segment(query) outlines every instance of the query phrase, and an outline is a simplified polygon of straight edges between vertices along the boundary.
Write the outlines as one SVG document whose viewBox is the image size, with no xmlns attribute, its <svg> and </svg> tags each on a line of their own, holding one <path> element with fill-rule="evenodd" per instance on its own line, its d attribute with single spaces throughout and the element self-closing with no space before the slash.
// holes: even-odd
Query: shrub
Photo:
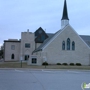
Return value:
<svg viewBox="0 0 90 90">
<path fill-rule="evenodd" d="M 69 64 L 65 63 L 61 64 L 64 65 L 65 65 L 65 66 Z"/>
<path fill-rule="evenodd" d="M 81 63 L 76 63 L 77 66 L 81 66 Z"/>
<path fill-rule="evenodd" d="M 74 63 L 70 63 L 70 66 L 74 66 Z"/>
<path fill-rule="evenodd" d="M 57 63 L 57 65 L 61 65 L 61 63 Z"/>
<path fill-rule="evenodd" d="M 43 62 L 42 65 L 48 65 L 48 63 L 47 62 Z"/>
</svg>

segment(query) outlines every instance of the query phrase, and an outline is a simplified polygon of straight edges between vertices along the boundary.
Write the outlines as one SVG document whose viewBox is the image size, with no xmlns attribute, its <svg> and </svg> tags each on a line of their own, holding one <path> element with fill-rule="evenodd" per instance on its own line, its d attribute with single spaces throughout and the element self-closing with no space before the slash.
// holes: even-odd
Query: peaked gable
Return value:
<svg viewBox="0 0 90 90">
<path fill-rule="evenodd" d="M 33 53 L 36 52 L 41 51 L 46 44 L 59 32 L 61 32 L 61 30 L 58 31 L 54 34 L 48 34 L 48 38 L 35 50 L 34 49 Z"/>
<path fill-rule="evenodd" d="M 44 33 L 41 34 L 35 38 L 35 43 L 42 43 L 49 37 Z"/>
<path fill-rule="evenodd" d="M 58 31 L 50 37 L 45 40 L 37 49 L 32 52 L 37 52 L 43 50 L 49 45 L 51 44 L 49 43 L 52 43 L 57 37 L 63 33 L 65 32 L 63 31 L 66 31 L 68 27 L 72 30 L 71 31 L 75 33 L 76 35 L 85 45 L 87 47 L 90 49 L 90 46 L 89 48 L 90 45 L 89 46 L 85 39 L 87 38 L 84 36 L 83 35 L 83 39 L 81 35 L 77 35 L 79 34 L 69 25 L 68 25 L 62 29 Z M 66 33 L 67 36 L 67 33 L 70 33 L 71 36 L 71 33 L 69 31 L 67 32 Z M 65 34 L 64 37 L 66 37 Z M 71 39 L 73 37 L 72 35 Z M 90 41 L 90 40 L 89 39 L 89 41 Z"/>
<path fill-rule="evenodd" d="M 42 28 L 40 27 L 39 29 L 35 31 L 35 38 L 36 36 L 35 41 L 37 43 L 43 43 L 46 38 L 47 40 L 48 36 Z"/>
<path fill-rule="evenodd" d="M 56 34 L 54 35 L 55 36 L 51 38 L 50 41 L 49 41 L 42 47 L 42 51 L 43 50 L 50 44 L 62 33 L 66 30 L 67 30 L 68 27 L 75 33 L 80 40 L 84 43 L 86 47 L 90 49 L 90 48 L 86 43 L 78 34 L 71 26 L 71 25 L 68 24 L 68 25 L 61 30 Z M 69 31 L 68 33 L 70 33 Z M 66 34 L 67 34 L 67 33 L 66 32 Z M 64 37 L 65 37 L 65 36 L 64 35 Z"/>
<path fill-rule="evenodd" d="M 40 26 L 35 32 L 34 32 L 36 37 L 44 31 Z"/>
</svg>

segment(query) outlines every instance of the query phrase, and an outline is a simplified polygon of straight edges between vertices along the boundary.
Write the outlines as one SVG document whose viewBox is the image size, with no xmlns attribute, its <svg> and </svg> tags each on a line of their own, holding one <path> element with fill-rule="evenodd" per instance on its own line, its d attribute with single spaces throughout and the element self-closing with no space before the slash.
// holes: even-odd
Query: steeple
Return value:
<svg viewBox="0 0 90 90">
<path fill-rule="evenodd" d="M 68 17 L 67 5 L 66 0 L 64 2 L 63 12 L 62 19 L 63 20 L 69 20 Z"/>
<path fill-rule="evenodd" d="M 65 27 L 68 23 L 69 25 L 69 20 L 68 16 L 67 5 L 66 0 L 64 0 L 64 4 L 62 17 L 61 22 L 61 28 Z"/>
</svg>

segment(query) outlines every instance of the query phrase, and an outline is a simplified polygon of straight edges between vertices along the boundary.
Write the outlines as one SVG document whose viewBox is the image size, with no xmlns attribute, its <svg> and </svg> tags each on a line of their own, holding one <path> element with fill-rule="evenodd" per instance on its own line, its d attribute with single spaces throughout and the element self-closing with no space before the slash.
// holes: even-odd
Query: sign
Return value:
<svg viewBox="0 0 90 90">
<path fill-rule="evenodd" d="M 90 87 L 90 82 L 89 84 L 83 83 L 81 85 L 82 90 L 89 89 Z"/>
<path fill-rule="evenodd" d="M 21 55 L 20 60 L 21 62 L 23 59 Z"/>
</svg>

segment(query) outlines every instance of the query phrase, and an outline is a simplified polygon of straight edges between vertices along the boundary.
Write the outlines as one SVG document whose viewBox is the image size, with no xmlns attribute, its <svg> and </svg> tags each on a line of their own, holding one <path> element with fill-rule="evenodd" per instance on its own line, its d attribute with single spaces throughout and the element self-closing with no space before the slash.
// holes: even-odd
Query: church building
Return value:
<svg viewBox="0 0 90 90">
<path fill-rule="evenodd" d="M 43 62 L 47 62 L 49 64 L 65 63 L 69 64 L 72 63 L 76 64 L 77 63 L 81 63 L 83 65 L 90 65 L 90 36 L 86 35 L 78 35 L 78 34 L 69 23 L 69 20 L 67 6 L 66 0 L 64 2 L 63 12 L 61 20 L 61 29 L 55 33 L 46 33 L 41 27 L 37 29 L 33 34 L 33 32 L 29 32 L 29 30 L 26 31 L 28 32 L 22 32 L 21 35 L 21 40 L 15 39 L 4 40 L 4 61 L 18 61 L 20 60 L 27 61 L 28 65 L 42 65 Z"/>
</svg>

